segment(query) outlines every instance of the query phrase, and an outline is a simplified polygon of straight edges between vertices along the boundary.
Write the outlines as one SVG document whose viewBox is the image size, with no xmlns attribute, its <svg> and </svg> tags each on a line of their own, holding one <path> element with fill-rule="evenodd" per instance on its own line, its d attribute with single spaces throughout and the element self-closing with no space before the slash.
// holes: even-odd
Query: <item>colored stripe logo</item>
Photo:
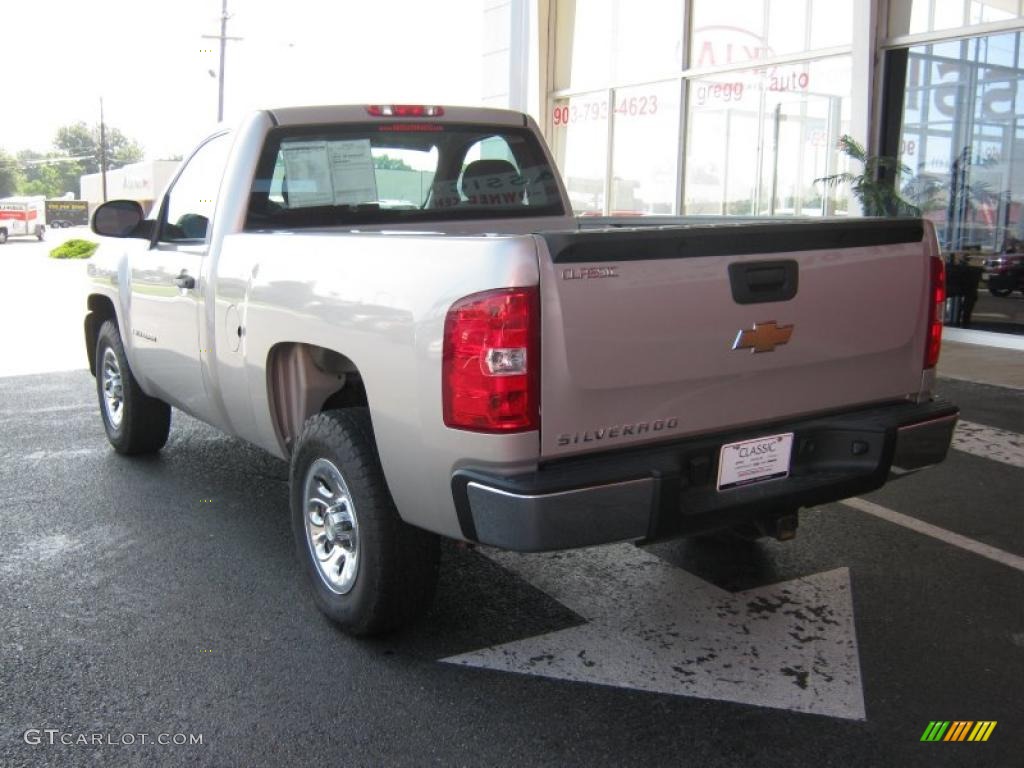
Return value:
<svg viewBox="0 0 1024 768">
<path fill-rule="evenodd" d="M 956 742 L 970 741 L 975 742 L 987 741 L 995 728 L 997 721 L 930 721 L 919 741 L 935 742 L 939 741 Z"/>
</svg>

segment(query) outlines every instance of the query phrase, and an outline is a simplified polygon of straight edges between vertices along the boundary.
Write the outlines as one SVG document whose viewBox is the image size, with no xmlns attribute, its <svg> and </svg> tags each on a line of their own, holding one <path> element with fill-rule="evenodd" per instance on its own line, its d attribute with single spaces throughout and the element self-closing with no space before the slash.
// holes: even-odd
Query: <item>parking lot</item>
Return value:
<svg viewBox="0 0 1024 768">
<path fill-rule="evenodd" d="M 794 542 L 674 541 L 641 548 L 620 545 L 561 555 L 516 556 L 449 545 L 444 550 L 439 597 L 426 620 L 413 629 L 378 641 L 357 641 L 340 634 L 317 612 L 295 560 L 287 510 L 287 465 L 175 411 L 170 441 L 158 458 L 126 459 L 109 449 L 97 412 L 93 379 L 84 368 L 78 284 L 85 266 L 44 259 L 56 240 L 82 234 L 72 228 L 42 244 L 10 241 L 0 256 L 22 290 L 7 290 L 1 317 L 8 328 L 0 370 L 0 617 L 0 765 L 249 765 L 294 763 L 344 765 L 980 765 L 1024 766 L 1024 520 L 1024 385 L 1017 384 L 1024 352 L 950 343 L 938 390 L 963 410 L 954 449 L 945 463 L 858 500 L 806 511 Z M 921 742 L 932 721 L 996 721 L 986 742 Z M 1020 294 L 982 308 L 988 314 L 1017 312 Z"/>
</svg>

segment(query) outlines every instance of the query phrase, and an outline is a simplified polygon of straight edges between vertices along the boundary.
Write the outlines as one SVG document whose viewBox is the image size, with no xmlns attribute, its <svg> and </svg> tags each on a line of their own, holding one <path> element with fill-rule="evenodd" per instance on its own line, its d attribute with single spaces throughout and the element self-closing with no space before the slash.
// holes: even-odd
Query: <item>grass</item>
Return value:
<svg viewBox="0 0 1024 768">
<path fill-rule="evenodd" d="M 49 258 L 60 259 L 88 259 L 93 255 L 98 246 L 98 243 L 80 239 L 70 239 L 50 251 Z"/>
</svg>

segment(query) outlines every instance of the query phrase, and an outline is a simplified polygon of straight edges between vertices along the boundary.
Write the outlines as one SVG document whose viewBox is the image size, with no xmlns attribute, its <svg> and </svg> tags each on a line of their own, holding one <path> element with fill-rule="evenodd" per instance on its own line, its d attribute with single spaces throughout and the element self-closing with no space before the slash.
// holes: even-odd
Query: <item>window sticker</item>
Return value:
<svg viewBox="0 0 1024 768">
<path fill-rule="evenodd" d="M 327 142 L 333 186 L 333 204 L 338 205 L 353 205 L 376 202 L 378 198 L 374 163 L 369 138 L 355 140 L 339 140 Z"/>
<path fill-rule="evenodd" d="M 288 201 L 289 208 L 300 208 L 334 204 L 334 190 L 331 177 L 331 170 L 328 162 L 327 141 L 300 141 L 282 145 Z"/>
<path fill-rule="evenodd" d="M 299 208 L 330 205 L 354 205 L 377 202 L 376 178 L 370 140 L 366 139 L 353 140 L 317 141 L 299 141 L 285 143 L 282 148 L 289 208 Z"/>
</svg>

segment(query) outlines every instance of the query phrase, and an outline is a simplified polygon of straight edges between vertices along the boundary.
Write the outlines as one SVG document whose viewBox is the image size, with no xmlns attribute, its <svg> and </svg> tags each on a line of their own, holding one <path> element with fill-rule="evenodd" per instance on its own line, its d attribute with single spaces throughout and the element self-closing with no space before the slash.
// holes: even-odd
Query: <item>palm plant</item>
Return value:
<svg viewBox="0 0 1024 768">
<path fill-rule="evenodd" d="M 851 190 L 867 216 L 920 216 L 920 209 L 903 198 L 896 190 L 892 181 L 881 179 L 884 172 L 892 179 L 898 174 L 909 174 L 910 169 L 891 157 L 869 155 L 864 147 L 851 136 L 844 134 L 839 141 L 840 151 L 850 159 L 862 164 L 862 171 L 858 174 L 847 171 L 815 179 L 815 183 L 822 182 L 827 187 L 835 187 L 844 183 L 850 184 Z"/>
</svg>

